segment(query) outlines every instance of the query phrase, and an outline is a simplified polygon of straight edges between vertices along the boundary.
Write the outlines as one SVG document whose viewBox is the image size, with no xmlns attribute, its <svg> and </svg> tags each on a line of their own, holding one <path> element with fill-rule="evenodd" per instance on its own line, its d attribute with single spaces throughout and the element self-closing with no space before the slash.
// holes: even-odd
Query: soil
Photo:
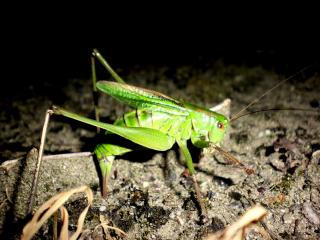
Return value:
<svg viewBox="0 0 320 240">
<path fill-rule="evenodd" d="M 128 234 L 128 239 L 201 239 L 209 233 L 217 231 L 232 223 L 249 208 L 259 202 L 268 210 L 268 214 L 259 225 L 266 230 L 272 239 L 320 239 L 320 124 L 319 105 L 320 79 L 319 72 L 311 68 L 282 84 L 252 107 L 251 111 L 269 108 L 298 108 L 309 109 L 313 111 L 270 111 L 248 115 L 233 121 L 226 137 L 220 146 L 253 170 L 255 174 L 249 175 L 237 165 L 229 163 L 218 154 L 200 154 L 194 151 L 197 176 L 208 213 L 209 222 L 201 224 L 199 210 L 191 182 L 186 175 L 182 157 L 177 147 L 165 152 L 140 151 L 115 161 L 110 184 L 110 193 L 104 200 L 101 196 L 97 163 L 92 156 L 68 156 L 60 154 L 92 151 L 101 134 L 97 138 L 96 129 L 59 116 L 53 116 L 50 123 L 45 148 L 45 156 L 54 155 L 43 160 L 34 210 L 56 193 L 86 184 L 95 192 L 95 198 L 86 218 L 84 229 L 88 230 L 82 239 L 102 239 L 103 231 L 97 227 L 102 216 L 109 221 L 109 225 L 118 227 Z M 42 127 L 46 110 L 54 103 L 85 116 L 94 117 L 91 84 L 89 79 L 70 79 L 53 95 L 45 96 L 39 95 L 3 100 L 0 109 L 0 144 L 2 165 L 0 169 L 0 229 L 1 239 L 18 239 L 23 227 L 31 217 L 26 213 Z M 227 98 L 231 98 L 231 113 L 235 113 L 287 77 L 274 71 L 258 66 L 231 65 L 219 61 L 196 67 L 188 65 L 173 68 L 149 66 L 138 66 L 131 69 L 117 70 L 128 83 L 151 89 L 210 108 Z M 111 122 L 130 108 L 109 97 L 100 95 L 99 100 L 102 121 Z M 66 204 L 70 217 L 69 232 L 75 231 L 77 218 L 86 205 L 84 195 L 78 195 Z M 35 239 L 52 238 L 52 219 L 40 231 Z M 266 239 L 256 228 L 247 234 L 247 239 Z M 119 233 L 111 230 L 105 234 L 107 239 L 123 239 Z"/>
</svg>

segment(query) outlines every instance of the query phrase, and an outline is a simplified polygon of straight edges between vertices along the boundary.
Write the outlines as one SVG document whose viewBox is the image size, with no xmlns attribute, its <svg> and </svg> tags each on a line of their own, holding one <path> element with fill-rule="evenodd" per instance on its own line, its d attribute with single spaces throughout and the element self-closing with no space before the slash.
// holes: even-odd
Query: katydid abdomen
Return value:
<svg viewBox="0 0 320 240">
<path fill-rule="evenodd" d="M 165 113 L 160 111 L 144 109 L 137 109 L 127 113 L 122 116 L 122 117 L 115 121 L 114 125 L 128 127 L 143 127 L 155 129 L 160 131 L 169 136 L 174 138 L 185 139 L 185 140 L 190 139 L 191 133 L 191 118 L 188 116 L 174 116 L 169 113 Z"/>
</svg>

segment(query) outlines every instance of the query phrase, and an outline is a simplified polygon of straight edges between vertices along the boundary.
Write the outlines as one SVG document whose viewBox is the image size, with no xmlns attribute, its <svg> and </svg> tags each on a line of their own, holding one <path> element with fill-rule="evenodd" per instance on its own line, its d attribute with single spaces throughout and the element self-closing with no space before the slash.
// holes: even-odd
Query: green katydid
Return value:
<svg viewBox="0 0 320 240">
<path fill-rule="evenodd" d="M 187 142 L 190 138 L 192 142 L 196 147 L 203 148 L 208 147 L 210 143 L 217 144 L 223 139 L 225 132 L 229 125 L 229 120 L 223 115 L 195 105 L 177 100 L 160 93 L 126 84 L 112 69 L 102 57 L 96 49 L 94 53 L 108 70 L 117 82 L 101 81 L 96 83 L 97 89 L 136 109 L 127 113 L 112 124 L 107 124 L 75 114 L 58 107 L 53 107 L 53 112 L 97 127 L 105 130 L 109 133 L 116 134 L 137 144 L 147 148 L 159 151 L 165 151 L 170 149 L 176 142 L 183 153 L 190 175 L 194 177 L 195 186 L 196 182 L 194 175 L 195 172 L 191 155 L 187 147 Z M 98 144 L 94 151 L 98 159 L 103 179 L 102 184 L 102 193 L 104 197 L 107 192 L 109 178 L 114 157 L 132 151 L 133 149 L 108 143 Z M 201 199 L 200 193 L 197 193 L 200 205 L 204 209 Z"/>
<path fill-rule="evenodd" d="M 185 158 L 186 165 L 193 180 L 203 219 L 205 218 L 206 212 L 197 183 L 192 158 L 187 146 L 187 141 L 191 140 L 192 144 L 199 148 L 206 148 L 213 145 L 218 151 L 236 162 L 237 160 L 231 157 L 216 145 L 224 138 L 225 133 L 229 126 L 230 121 L 226 116 L 199 106 L 175 99 L 154 91 L 126 84 L 122 79 L 109 65 L 96 49 L 93 54 L 105 67 L 117 82 L 105 81 L 96 82 L 95 65 L 93 60 L 92 69 L 94 88 L 113 97 L 122 102 L 134 108 L 134 110 L 125 114 L 112 124 L 104 123 L 81 116 L 56 106 L 49 110 L 47 116 L 54 113 L 106 130 L 108 134 L 116 134 L 138 145 L 158 151 L 164 151 L 168 150 L 177 142 Z M 102 143 L 95 147 L 94 152 L 98 158 L 102 176 L 102 195 L 105 196 L 108 190 L 108 181 L 115 157 L 134 150 L 125 146 L 116 145 L 111 143 Z M 42 136 L 40 149 L 39 160 L 41 160 L 45 135 L 45 129 Z M 251 173 L 250 169 L 246 169 L 248 173 Z"/>
</svg>

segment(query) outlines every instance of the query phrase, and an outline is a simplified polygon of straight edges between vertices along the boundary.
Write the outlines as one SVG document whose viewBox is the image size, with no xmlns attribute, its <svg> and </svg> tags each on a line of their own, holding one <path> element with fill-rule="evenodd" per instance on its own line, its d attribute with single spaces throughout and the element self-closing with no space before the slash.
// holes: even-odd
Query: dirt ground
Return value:
<svg viewBox="0 0 320 240">
<path fill-rule="evenodd" d="M 209 233 L 214 232 L 237 220 L 246 210 L 258 202 L 268 210 L 268 214 L 259 226 L 267 232 L 270 239 L 320 239 L 320 114 L 320 75 L 314 68 L 310 68 L 275 89 L 249 110 L 272 108 L 297 108 L 310 109 L 314 111 L 270 111 L 249 115 L 232 122 L 228 135 L 220 146 L 254 170 L 254 174 L 248 175 L 240 168 L 225 161 L 222 156 L 194 153 L 198 180 L 208 213 L 209 221 L 205 224 L 200 223 L 198 206 L 194 196 L 192 184 L 184 174 L 183 158 L 176 147 L 167 152 L 140 151 L 124 159 L 117 159 L 114 164 L 109 196 L 105 199 L 101 198 L 99 181 L 95 160 L 90 156 L 78 157 L 62 155 L 44 158 L 34 210 L 55 194 L 82 185 L 88 185 L 95 193 L 94 203 L 90 209 L 86 219 L 84 239 L 102 239 L 103 235 L 101 228 L 96 228 L 102 216 L 109 221 L 109 225 L 118 227 L 128 234 L 128 239 L 201 239 Z M 53 96 L 34 96 L 14 100 L 8 99 L 1 102 L 0 115 L 0 144 L 2 165 L 0 169 L 0 229 L 1 239 L 18 239 L 25 224 L 30 217 L 26 213 L 37 152 L 41 132 L 46 109 L 54 103 L 85 116 L 93 116 L 91 81 L 86 79 L 71 79 Z M 212 107 L 227 98 L 231 98 L 231 114 L 235 113 L 270 89 L 287 76 L 259 67 L 227 65 L 219 61 L 196 67 L 187 65 L 174 68 L 146 66 L 123 70 L 119 69 L 119 73 L 128 83 L 151 89 L 207 107 Z M 57 116 L 53 116 L 49 128 L 45 149 L 45 156 L 60 154 L 92 151 L 95 143 L 99 140 L 94 128 Z M 102 108 L 102 121 L 112 122 L 129 108 L 106 96 L 100 95 L 99 104 Z M 71 219 L 69 226 L 70 233 L 75 230 L 77 217 L 86 205 L 84 195 L 78 195 L 66 204 Z M 52 219 L 37 234 L 38 239 L 52 238 Z M 247 239 L 266 239 L 257 229 L 247 233 Z M 123 239 L 117 232 L 111 230 L 106 234 L 107 239 Z"/>
</svg>

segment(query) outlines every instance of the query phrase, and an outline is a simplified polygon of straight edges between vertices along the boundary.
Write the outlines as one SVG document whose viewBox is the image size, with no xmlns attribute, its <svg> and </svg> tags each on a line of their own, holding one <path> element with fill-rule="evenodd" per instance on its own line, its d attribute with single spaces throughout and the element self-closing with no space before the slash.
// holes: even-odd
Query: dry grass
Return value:
<svg viewBox="0 0 320 240">
<path fill-rule="evenodd" d="M 54 214 L 53 235 L 53 239 L 68 240 L 73 240 L 78 239 L 81 233 L 87 234 L 90 230 L 83 230 L 84 221 L 87 213 L 93 201 L 93 194 L 91 189 L 87 186 L 83 186 L 69 190 L 71 191 L 62 192 L 56 195 L 43 204 L 36 212 L 33 217 L 31 221 L 24 227 L 22 237 L 21 235 L 21 240 L 28 240 L 32 238 L 46 221 Z M 69 215 L 67 209 L 63 205 L 72 195 L 81 192 L 85 193 L 87 197 L 88 201 L 88 205 L 86 207 L 81 213 L 78 219 L 77 226 L 77 230 L 70 237 L 68 229 L 69 219 Z M 94 232 L 100 227 L 103 229 L 105 238 L 108 234 L 108 228 L 118 232 L 123 236 L 127 237 L 127 234 L 119 228 L 107 225 L 109 224 L 108 220 L 101 216 L 100 217 L 100 224 L 95 227 Z M 61 220 L 62 222 L 59 237 L 58 236 L 57 224 L 58 218 L 57 211 L 60 210 Z"/>
<path fill-rule="evenodd" d="M 45 222 L 59 209 L 62 221 L 62 225 L 60 233 L 59 239 L 69 239 L 74 240 L 78 238 L 82 231 L 83 226 L 86 215 L 90 206 L 91 206 L 93 199 L 93 194 L 90 188 L 86 186 L 81 186 L 83 187 L 76 188 L 66 192 L 62 192 L 56 195 L 43 204 L 36 212 L 33 217 L 31 221 L 24 227 L 22 235 L 20 240 L 27 240 L 31 239 Z M 73 194 L 77 193 L 81 193 L 81 191 L 85 193 L 88 199 L 88 203 L 87 207 L 83 210 L 78 219 L 77 228 L 76 232 L 71 236 L 69 237 L 68 227 L 69 219 L 69 215 L 67 209 L 63 205 Z"/>
<path fill-rule="evenodd" d="M 243 216 L 239 218 L 239 220 L 235 222 L 221 231 L 217 232 L 206 237 L 205 240 L 240 240 L 244 239 L 246 234 L 250 228 L 253 228 L 254 223 L 262 219 L 267 214 L 267 210 L 261 206 L 260 205 L 256 205 L 256 206 L 252 208 L 245 212 Z M 259 232 L 265 236 L 269 236 L 268 235 L 263 229 L 258 229 Z"/>
</svg>

